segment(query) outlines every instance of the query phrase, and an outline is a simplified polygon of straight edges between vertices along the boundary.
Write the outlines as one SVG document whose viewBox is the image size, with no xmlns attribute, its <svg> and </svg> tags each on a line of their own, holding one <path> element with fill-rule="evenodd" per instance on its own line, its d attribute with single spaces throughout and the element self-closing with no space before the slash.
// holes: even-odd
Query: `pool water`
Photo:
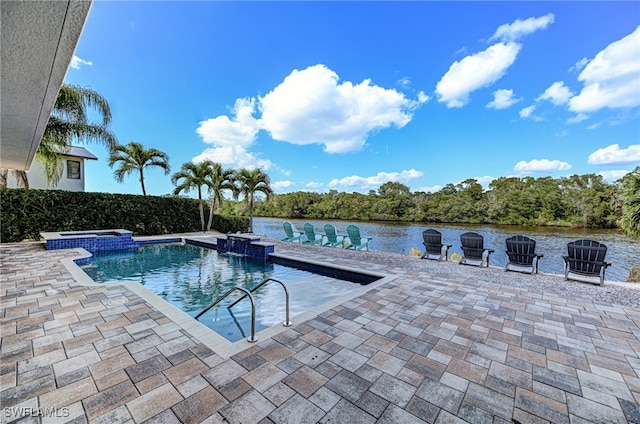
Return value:
<svg viewBox="0 0 640 424">
<path fill-rule="evenodd" d="M 158 244 L 139 247 L 137 252 L 125 251 L 97 252 L 87 264 L 80 266 L 97 283 L 118 282 L 129 282 L 141 284 L 154 293 L 188 314 L 194 317 L 232 287 L 239 286 L 249 290 L 268 278 L 280 280 L 286 285 L 290 296 L 290 314 L 292 321 L 298 315 L 335 298 L 346 294 L 360 286 L 355 283 L 265 261 L 232 254 L 220 253 L 213 249 L 185 244 Z M 245 298 L 230 309 L 226 308 L 242 296 L 239 290 L 225 299 L 218 305 L 199 318 L 199 321 L 231 342 L 248 337 L 250 333 L 251 313 L 250 300 Z M 256 304 L 256 332 L 277 324 L 281 325 L 285 319 L 285 293 L 278 283 L 267 283 L 253 294 Z"/>
</svg>

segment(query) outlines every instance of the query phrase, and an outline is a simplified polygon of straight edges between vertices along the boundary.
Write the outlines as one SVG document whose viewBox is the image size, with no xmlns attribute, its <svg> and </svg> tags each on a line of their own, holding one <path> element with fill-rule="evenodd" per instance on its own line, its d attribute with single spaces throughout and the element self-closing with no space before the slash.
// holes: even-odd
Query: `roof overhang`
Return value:
<svg viewBox="0 0 640 424">
<path fill-rule="evenodd" d="M 21 0 L 2 0 L 0 4 L 1 12 L 1 70 L 0 93 L 0 168 L 27 170 L 30 166 L 43 134 L 57 96 L 76 48 L 91 5 L 91 0 L 38 1 Z"/>
</svg>

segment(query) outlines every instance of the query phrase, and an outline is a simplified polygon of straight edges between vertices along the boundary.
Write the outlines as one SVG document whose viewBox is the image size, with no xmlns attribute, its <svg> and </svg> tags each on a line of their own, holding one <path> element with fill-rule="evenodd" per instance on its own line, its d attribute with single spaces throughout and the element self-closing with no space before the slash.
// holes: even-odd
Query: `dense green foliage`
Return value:
<svg viewBox="0 0 640 424">
<path fill-rule="evenodd" d="M 621 228 L 630 236 L 635 237 L 640 237 L 640 167 L 636 167 L 634 171 L 628 174 L 620 180 L 621 187 L 622 209 L 622 215 L 620 223 Z M 635 271 L 640 274 L 639 269 Z M 640 279 L 640 275 L 636 276 Z"/>
<path fill-rule="evenodd" d="M 40 231 L 47 232 L 116 229 L 124 229 L 133 231 L 134 235 L 155 235 L 196 231 L 200 230 L 199 204 L 197 200 L 178 197 L 167 197 L 75 192 L 56 190 L 2 189 L 0 195 L 1 242 L 16 242 L 26 240 L 40 240 Z M 246 218 L 214 215 L 213 228 L 223 233 L 228 233 L 248 230 L 250 224 Z"/>
<path fill-rule="evenodd" d="M 475 179 L 469 179 L 457 184 L 449 184 L 436 193 L 412 192 L 406 185 L 394 182 L 385 183 L 376 191 L 371 190 L 368 194 L 355 193 L 341 193 L 333 190 L 326 193 L 298 192 L 274 195 L 270 198 L 255 203 L 255 214 L 259 216 L 316 219 L 408 221 L 442 223 L 479 223 L 517 225 L 566 226 L 600 228 L 610 228 L 618 226 L 621 218 L 625 199 L 621 194 L 622 183 L 608 184 L 600 175 L 588 174 L 558 178 L 504 177 L 494 180 L 485 191 Z M 219 212 L 232 215 L 242 215 L 247 213 L 246 208 L 239 203 L 227 202 Z"/>
</svg>

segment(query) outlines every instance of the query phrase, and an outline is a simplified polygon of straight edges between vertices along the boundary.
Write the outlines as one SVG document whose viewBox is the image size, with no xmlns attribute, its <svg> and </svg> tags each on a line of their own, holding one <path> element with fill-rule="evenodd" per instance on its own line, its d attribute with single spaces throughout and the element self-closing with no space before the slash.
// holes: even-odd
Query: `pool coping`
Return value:
<svg viewBox="0 0 640 424">
<path fill-rule="evenodd" d="M 224 359 L 228 358 L 254 345 L 256 342 L 248 342 L 245 338 L 235 342 L 229 341 L 197 320 L 160 297 L 142 285 L 126 283 L 96 283 L 85 273 L 75 261 L 89 258 L 93 255 L 83 248 L 74 248 L 79 256 L 61 259 L 62 263 L 77 283 L 84 286 L 95 287 L 110 285 L 117 285 L 125 288 L 136 294 L 198 340 Z M 282 325 L 275 325 L 260 331 L 256 335 L 258 342 L 266 340 L 288 329 L 295 329 L 296 325 L 303 323 L 323 313 L 364 294 L 373 289 L 395 280 L 398 276 L 361 269 L 339 265 L 292 255 L 277 254 L 273 253 L 272 255 L 311 265 L 330 268 L 372 276 L 381 278 L 366 285 L 360 285 L 350 292 L 290 318 L 294 325 L 286 327 Z M 183 244 L 190 237 L 181 237 Z"/>
</svg>

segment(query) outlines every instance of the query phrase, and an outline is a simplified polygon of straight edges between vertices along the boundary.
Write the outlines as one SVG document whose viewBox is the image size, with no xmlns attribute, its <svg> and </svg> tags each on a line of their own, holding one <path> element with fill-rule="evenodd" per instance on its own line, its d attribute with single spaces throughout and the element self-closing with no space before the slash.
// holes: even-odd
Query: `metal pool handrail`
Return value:
<svg viewBox="0 0 640 424">
<path fill-rule="evenodd" d="M 249 295 L 265 284 L 270 281 L 273 281 L 280 284 L 283 288 L 285 293 L 285 298 L 286 316 L 285 322 L 283 322 L 283 326 L 288 327 L 294 324 L 289 320 L 289 293 L 287 288 L 284 283 L 276 279 L 268 278 L 263 281 L 248 292 L 246 293 Z M 245 294 L 243 296 L 229 306 L 227 307 L 229 308 L 233 307 L 237 303 L 244 298 Z"/>
<path fill-rule="evenodd" d="M 248 342 L 257 342 L 259 338 L 255 336 L 255 318 L 256 314 L 255 307 L 255 302 L 253 297 L 250 291 L 244 288 L 236 286 L 226 291 L 222 296 L 217 299 L 195 317 L 197 319 L 209 310 L 219 303 L 233 292 L 237 290 L 241 291 L 245 294 L 237 301 L 234 304 L 245 297 L 248 296 L 251 303 L 251 335 L 247 339 Z"/>
</svg>

